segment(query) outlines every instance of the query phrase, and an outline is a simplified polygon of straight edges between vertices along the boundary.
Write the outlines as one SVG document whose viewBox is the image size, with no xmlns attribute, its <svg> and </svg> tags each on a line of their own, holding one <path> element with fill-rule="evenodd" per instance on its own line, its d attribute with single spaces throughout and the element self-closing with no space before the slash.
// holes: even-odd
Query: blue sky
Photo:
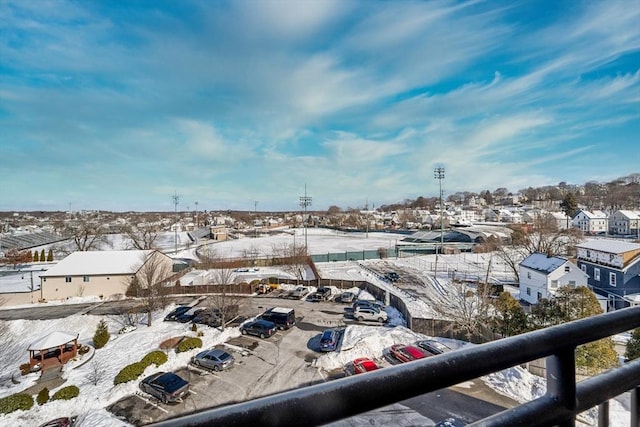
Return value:
<svg viewBox="0 0 640 427">
<path fill-rule="evenodd" d="M 172 194 L 180 195 L 179 210 L 227 209 L 257 210 L 296 210 L 306 185 L 314 209 L 372 206 L 439 194 L 433 167 L 445 166 L 444 192 L 519 189 L 531 186 L 611 180 L 640 170 L 640 2 L 636 1 L 289 1 L 1 1 L 0 13 L 0 210 L 106 209 L 111 210 L 173 210 Z"/>
</svg>

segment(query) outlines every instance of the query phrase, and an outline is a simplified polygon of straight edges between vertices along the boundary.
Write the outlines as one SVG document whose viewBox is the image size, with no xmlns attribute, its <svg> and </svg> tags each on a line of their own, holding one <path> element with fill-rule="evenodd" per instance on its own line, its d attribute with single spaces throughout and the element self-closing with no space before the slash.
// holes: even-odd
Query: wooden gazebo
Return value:
<svg viewBox="0 0 640 427">
<path fill-rule="evenodd" d="M 55 331 L 40 338 L 34 342 L 28 347 L 29 355 L 29 364 L 32 369 L 37 366 L 42 370 L 44 370 L 66 364 L 70 360 L 76 356 L 78 351 L 78 333 L 59 331 Z"/>
</svg>

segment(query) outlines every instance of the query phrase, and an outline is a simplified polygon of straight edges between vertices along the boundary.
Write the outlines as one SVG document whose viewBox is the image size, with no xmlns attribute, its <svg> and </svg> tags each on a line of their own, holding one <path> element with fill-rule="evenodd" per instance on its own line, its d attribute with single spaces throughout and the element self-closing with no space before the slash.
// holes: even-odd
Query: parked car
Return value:
<svg viewBox="0 0 640 427">
<path fill-rule="evenodd" d="M 279 329 L 283 330 L 288 329 L 295 325 L 296 322 L 295 317 L 295 310 L 290 308 L 276 307 L 267 309 L 263 314 L 262 313 L 259 317 L 264 320 L 270 321 L 276 324 Z"/>
<path fill-rule="evenodd" d="M 390 281 L 393 282 L 397 282 L 395 281 L 399 280 L 399 276 L 396 272 L 392 271 L 385 273 L 385 278 Z"/>
<path fill-rule="evenodd" d="M 328 301 L 331 297 L 332 293 L 330 288 L 324 287 L 320 287 L 322 288 L 318 288 L 316 292 L 314 293 L 312 297 L 312 301 Z"/>
<path fill-rule="evenodd" d="M 340 336 L 338 331 L 334 329 L 326 329 L 323 333 L 320 340 L 320 350 L 325 352 L 334 351 L 337 349 L 338 341 Z"/>
<path fill-rule="evenodd" d="M 276 333 L 277 327 L 275 323 L 270 321 L 265 320 L 257 320 L 248 322 L 240 326 L 240 332 L 244 335 L 248 334 L 258 336 L 263 339 L 271 336 Z"/>
<path fill-rule="evenodd" d="M 434 427 L 464 427 L 466 424 L 461 420 L 457 418 L 449 417 L 436 423 Z"/>
<path fill-rule="evenodd" d="M 176 321 L 178 316 L 183 314 L 191 309 L 191 307 L 187 306 L 178 306 L 173 310 L 165 316 L 164 321 Z"/>
<path fill-rule="evenodd" d="M 345 291 L 347 292 L 343 292 L 340 297 L 340 302 L 343 303 L 351 304 L 354 300 L 355 299 L 355 295 L 353 292 Z"/>
<path fill-rule="evenodd" d="M 189 391 L 189 382 L 177 375 L 171 372 L 157 372 L 143 379 L 140 384 L 140 389 L 144 392 L 149 394 L 158 399 L 164 403 L 171 403 L 181 401 L 183 397 L 187 395 Z"/>
<path fill-rule="evenodd" d="M 357 374 L 369 372 L 376 370 L 380 368 L 376 362 L 371 359 L 366 357 L 356 359 L 352 362 L 354 373 Z"/>
<path fill-rule="evenodd" d="M 301 299 L 306 295 L 310 292 L 309 291 L 306 287 L 302 286 L 298 286 L 300 287 L 296 287 L 291 293 L 289 297 L 297 299 Z"/>
<path fill-rule="evenodd" d="M 231 368 L 234 364 L 235 360 L 233 356 L 224 350 L 218 349 L 211 349 L 203 351 L 192 357 L 191 361 L 194 365 L 218 371 Z"/>
<path fill-rule="evenodd" d="M 373 308 L 379 310 L 379 311 L 384 309 L 383 305 L 375 301 L 365 300 L 357 300 L 353 302 L 352 307 L 354 310 L 359 307 L 368 307 Z"/>
<path fill-rule="evenodd" d="M 427 353 L 419 347 L 411 345 L 395 344 L 390 347 L 390 354 L 398 360 L 403 363 L 425 358 L 432 355 Z"/>
<path fill-rule="evenodd" d="M 421 340 L 416 342 L 416 345 L 426 351 L 434 355 L 436 355 L 451 351 L 449 347 L 437 341 L 428 339 L 426 340 Z"/>
<path fill-rule="evenodd" d="M 379 310 L 375 308 L 371 307 L 359 306 L 354 309 L 353 315 L 357 320 L 361 322 L 366 320 L 369 321 L 376 321 L 382 323 L 387 321 L 388 317 L 387 313 L 383 310 Z"/>
<path fill-rule="evenodd" d="M 195 318 L 201 311 L 205 310 L 205 309 L 201 307 L 195 308 L 197 307 L 194 307 L 189 310 L 177 316 L 176 319 L 178 322 L 185 323 L 189 322 Z"/>
<path fill-rule="evenodd" d="M 205 309 L 199 312 L 193 317 L 192 322 L 198 324 L 202 324 L 207 325 L 213 327 L 217 327 L 221 325 L 221 319 L 219 315 L 219 311 L 209 308 L 210 309 Z"/>
<path fill-rule="evenodd" d="M 75 417 L 62 417 L 50 420 L 40 425 L 39 427 L 72 427 L 76 424 L 77 417 L 73 416 Z"/>
</svg>

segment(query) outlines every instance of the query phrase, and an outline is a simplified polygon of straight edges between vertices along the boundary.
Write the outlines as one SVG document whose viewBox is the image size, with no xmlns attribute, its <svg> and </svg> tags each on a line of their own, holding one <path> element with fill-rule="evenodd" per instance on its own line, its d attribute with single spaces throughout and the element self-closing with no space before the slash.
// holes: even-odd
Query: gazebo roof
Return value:
<svg viewBox="0 0 640 427">
<path fill-rule="evenodd" d="M 77 333 L 61 331 L 55 331 L 41 337 L 29 346 L 28 350 L 44 350 L 57 347 L 65 344 L 78 338 L 79 334 Z"/>
</svg>

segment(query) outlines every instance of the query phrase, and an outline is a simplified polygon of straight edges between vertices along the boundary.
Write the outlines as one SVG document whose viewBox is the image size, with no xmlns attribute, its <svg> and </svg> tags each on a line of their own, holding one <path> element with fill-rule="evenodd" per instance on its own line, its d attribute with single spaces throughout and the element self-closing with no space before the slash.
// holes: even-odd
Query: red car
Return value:
<svg viewBox="0 0 640 427">
<path fill-rule="evenodd" d="M 412 345 L 396 344 L 390 347 L 390 353 L 398 360 L 403 363 L 425 358 L 431 355 L 420 348 Z"/>
<path fill-rule="evenodd" d="M 380 368 L 374 361 L 366 357 L 356 359 L 352 362 L 355 374 L 365 373 L 376 370 Z"/>
</svg>

